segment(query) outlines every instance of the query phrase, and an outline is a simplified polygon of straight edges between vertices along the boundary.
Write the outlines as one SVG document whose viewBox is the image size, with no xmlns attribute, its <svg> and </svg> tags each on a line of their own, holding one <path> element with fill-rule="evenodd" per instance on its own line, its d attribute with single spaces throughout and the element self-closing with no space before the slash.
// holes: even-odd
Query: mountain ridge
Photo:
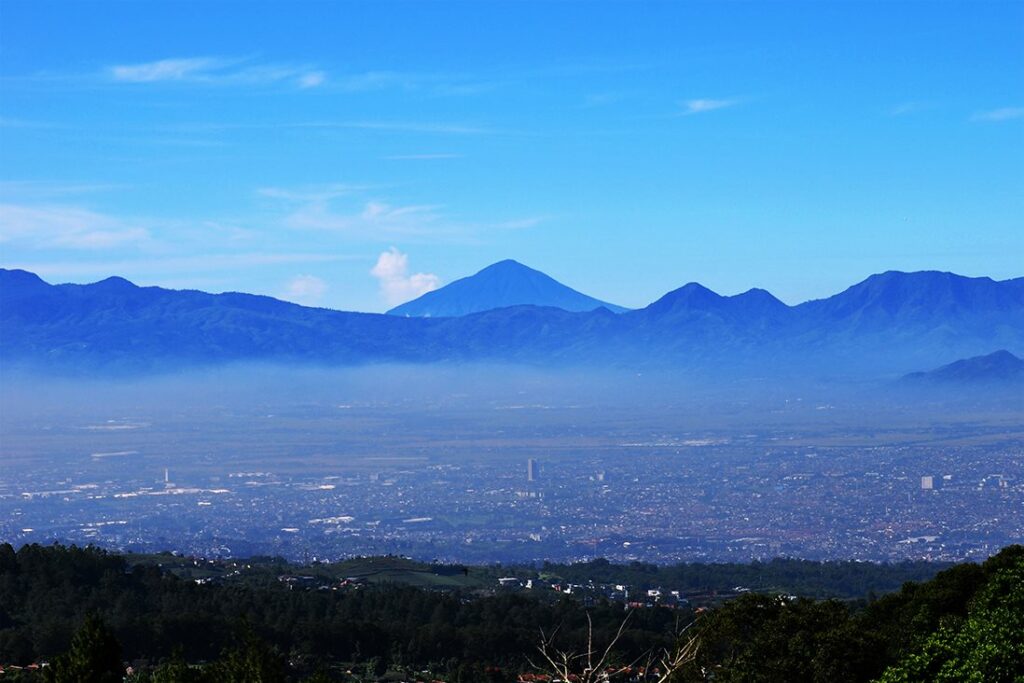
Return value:
<svg viewBox="0 0 1024 683">
<path fill-rule="evenodd" d="M 831 297 L 789 307 L 764 290 L 755 289 L 733 296 L 722 296 L 694 282 L 672 291 L 644 308 L 616 314 L 602 308 L 577 313 L 553 307 L 519 305 L 477 312 L 458 317 L 411 317 L 310 308 L 260 295 L 139 287 L 121 278 L 84 285 L 50 285 L 31 272 L 0 269 L 0 359 L 8 366 L 49 367 L 58 372 L 144 372 L 203 364 L 248 361 L 354 364 L 366 363 L 507 362 L 557 366 L 673 367 L 699 373 L 761 376 L 766 373 L 876 375 L 900 376 L 915 368 L 934 367 L 999 348 L 1024 353 L 1024 278 L 1003 281 L 946 274 L 891 273 L 882 281 L 870 278 Z"/>
<path fill-rule="evenodd" d="M 924 383 L 956 385 L 1003 384 L 1024 384 L 1024 360 L 1003 348 L 992 353 L 958 360 L 929 371 L 909 373 L 903 377 L 901 381 L 920 384 Z"/>
</svg>

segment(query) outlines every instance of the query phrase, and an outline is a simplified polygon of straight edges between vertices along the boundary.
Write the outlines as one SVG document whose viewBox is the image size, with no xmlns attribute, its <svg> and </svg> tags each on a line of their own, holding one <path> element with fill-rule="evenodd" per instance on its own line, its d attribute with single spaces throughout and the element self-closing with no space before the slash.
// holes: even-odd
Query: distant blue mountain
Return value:
<svg viewBox="0 0 1024 683">
<path fill-rule="evenodd" d="M 1000 282 L 987 277 L 966 277 L 946 272 L 926 271 L 908 273 L 892 271 L 872 276 L 840 293 L 826 299 L 807 302 L 794 308 L 800 331 L 792 340 L 798 347 L 807 342 L 814 346 L 822 344 L 822 330 L 828 330 L 828 347 L 837 352 L 836 362 L 856 362 L 857 357 L 873 351 L 920 366 L 936 365 L 1002 348 L 1022 352 L 1022 328 L 1024 324 L 1024 277 Z M 890 364 L 894 371 L 899 365 Z"/>
<path fill-rule="evenodd" d="M 1024 277 L 1000 282 L 986 277 L 970 278 L 944 272 L 926 271 L 909 273 L 891 271 L 873 276 L 828 299 L 810 301 L 799 307 L 823 320 L 845 320 L 848 324 L 861 328 L 887 327 L 894 322 L 930 325 L 940 318 L 959 317 L 966 314 L 983 313 L 992 318 L 1020 314 L 1022 297 L 1024 293 Z"/>
<path fill-rule="evenodd" d="M 930 371 L 911 373 L 903 377 L 904 381 L 916 384 L 941 384 L 962 386 L 1002 384 L 1024 385 L 1024 360 L 1005 350 L 1000 350 L 990 354 L 959 360 Z"/>
<path fill-rule="evenodd" d="M 642 310 L 643 317 L 647 320 L 662 323 L 669 321 L 679 322 L 710 317 L 732 322 L 745 321 L 781 321 L 791 314 L 791 309 L 778 299 L 763 289 L 752 289 L 744 293 L 732 296 L 722 296 L 697 283 L 690 283 L 680 288 L 668 293 Z"/>
<path fill-rule="evenodd" d="M 25 271 L 0 269 L 0 361 L 6 366 L 46 367 L 56 372 L 147 372 L 239 361 L 335 364 L 489 361 L 561 366 L 669 367 L 716 375 L 899 376 L 915 368 L 936 366 L 989 352 L 993 347 L 1024 354 L 1024 279 L 1001 281 L 942 273 L 889 273 L 873 276 L 835 296 L 790 307 L 761 289 L 724 297 L 694 282 L 676 290 L 642 309 L 615 314 L 605 307 L 573 312 L 561 306 L 513 305 L 453 317 L 430 311 L 431 317 L 355 313 L 304 307 L 267 297 L 236 293 L 217 294 L 137 286 L 119 277 L 87 285 L 52 285 Z M 524 268 L 499 264 L 498 272 Z"/>
<path fill-rule="evenodd" d="M 475 274 L 455 281 L 439 289 L 427 293 L 414 300 L 391 309 L 387 314 L 417 317 L 453 317 L 495 309 L 521 305 L 553 307 L 576 312 L 590 311 L 603 307 L 614 312 L 623 312 L 628 309 L 590 297 L 564 285 L 545 274 L 512 260 L 503 260 L 487 267 Z"/>
</svg>

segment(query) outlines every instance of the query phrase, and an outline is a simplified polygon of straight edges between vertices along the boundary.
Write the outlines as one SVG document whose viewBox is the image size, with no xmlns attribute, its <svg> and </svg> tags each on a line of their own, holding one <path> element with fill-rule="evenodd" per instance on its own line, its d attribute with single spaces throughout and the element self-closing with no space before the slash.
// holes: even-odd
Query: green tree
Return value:
<svg viewBox="0 0 1024 683">
<path fill-rule="evenodd" d="M 125 669 L 121 657 L 121 647 L 113 633 L 99 617 L 90 614 L 73 637 L 69 651 L 55 659 L 50 666 L 46 668 L 46 680 L 52 683 L 121 683 L 125 675 Z"/>
<path fill-rule="evenodd" d="M 951 620 L 943 624 L 927 638 L 922 646 L 885 671 L 880 681 L 884 683 L 955 683 L 1016 683 L 1024 680 L 1024 563 L 1017 555 L 1015 564 L 998 569 L 972 603 L 966 621 Z M 1006 558 L 999 558 L 997 562 L 1006 564 Z"/>
<path fill-rule="evenodd" d="M 251 630 L 247 630 L 243 637 L 241 645 L 226 652 L 223 658 L 212 667 L 212 679 L 221 683 L 284 683 L 286 679 L 284 658 L 273 648 L 256 636 Z"/>
<path fill-rule="evenodd" d="M 200 668 L 190 666 L 184 659 L 179 649 L 168 661 L 163 663 L 153 671 L 149 679 L 150 683 L 205 683 L 208 679 Z"/>
<path fill-rule="evenodd" d="M 304 683 L 334 683 L 335 679 L 330 676 L 324 668 L 320 668 L 310 676 L 304 679 Z"/>
<path fill-rule="evenodd" d="M 365 674 L 369 679 L 373 680 L 385 674 L 387 670 L 387 662 L 380 657 L 374 657 L 365 663 Z"/>
</svg>

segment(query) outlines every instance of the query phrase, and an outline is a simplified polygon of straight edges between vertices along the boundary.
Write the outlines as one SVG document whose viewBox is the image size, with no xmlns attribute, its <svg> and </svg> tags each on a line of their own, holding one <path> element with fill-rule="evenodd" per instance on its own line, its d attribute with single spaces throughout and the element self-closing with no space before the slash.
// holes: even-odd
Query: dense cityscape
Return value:
<svg viewBox="0 0 1024 683">
<path fill-rule="evenodd" d="M 824 435 L 820 427 L 770 426 L 741 435 L 730 429 L 668 431 L 596 422 L 580 426 L 575 439 L 565 433 L 574 428 L 572 409 L 526 409 L 532 430 L 514 443 L 489 438 L 488 429 L 508 440 L 519 423 L 500 410 L 479 413 L 479 432 L 453 443 L 421 413 L 391 406 L 329 411 L 325 407 L 263 420 L 276 425 L 238 437 L 240 445 L 220 454 L 214 445 L 192 454 L 188 441 L 197 428 L 187 416 L 112 419 L 56 428 L 26 421 L 6 439 L 10 457 L 0 480 L 0 536 L 15 544 L 57 541 L 135 551 L 174 550 L 205 557 L 276 555 L 299 560 L 390 554 L 448 562 L 575 561 L 602 557 L 617 561 L 744 561 L 782 556 L 876 561 L 981 559 L 1024 537 L 1024 453 L 1018 435 L 999 423 L 958 428 L 955 439 L 926 428 L 926 434 L 895 430 L 857 443 L 838 430 Z M 396 412 L 422 432 L 422 442 L 377 426 L 373 446 L 358 448 L 356 423 L 368 424 Z M 209 418 L 204 427 L 229 439 L 246 416 Z M 43 455 L 17 457 L 20 443 L 33 437 L 45 447 L 62 446 Z M 178 458 L 171 460 L 166 443 L 177 443 Z M 287 446 L 290 455 L 259 453 Z M 33 457 L 33 468 L 20 467 L 24 457 Z"/>
</svg>

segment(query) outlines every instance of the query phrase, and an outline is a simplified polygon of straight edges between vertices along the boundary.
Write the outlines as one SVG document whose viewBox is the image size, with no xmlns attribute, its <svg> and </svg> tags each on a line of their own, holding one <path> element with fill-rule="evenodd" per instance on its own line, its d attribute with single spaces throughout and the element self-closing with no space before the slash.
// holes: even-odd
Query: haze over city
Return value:
<svg viewBox="0 0 1024 683">
<path fill-rule="evenodd" d="M 1024 10 L 1020 2 L 77 2 L 0 0 L 0 680 L 21 683 L 395 683 L 574 683 L 1024 681 Z"/>
</svg>

